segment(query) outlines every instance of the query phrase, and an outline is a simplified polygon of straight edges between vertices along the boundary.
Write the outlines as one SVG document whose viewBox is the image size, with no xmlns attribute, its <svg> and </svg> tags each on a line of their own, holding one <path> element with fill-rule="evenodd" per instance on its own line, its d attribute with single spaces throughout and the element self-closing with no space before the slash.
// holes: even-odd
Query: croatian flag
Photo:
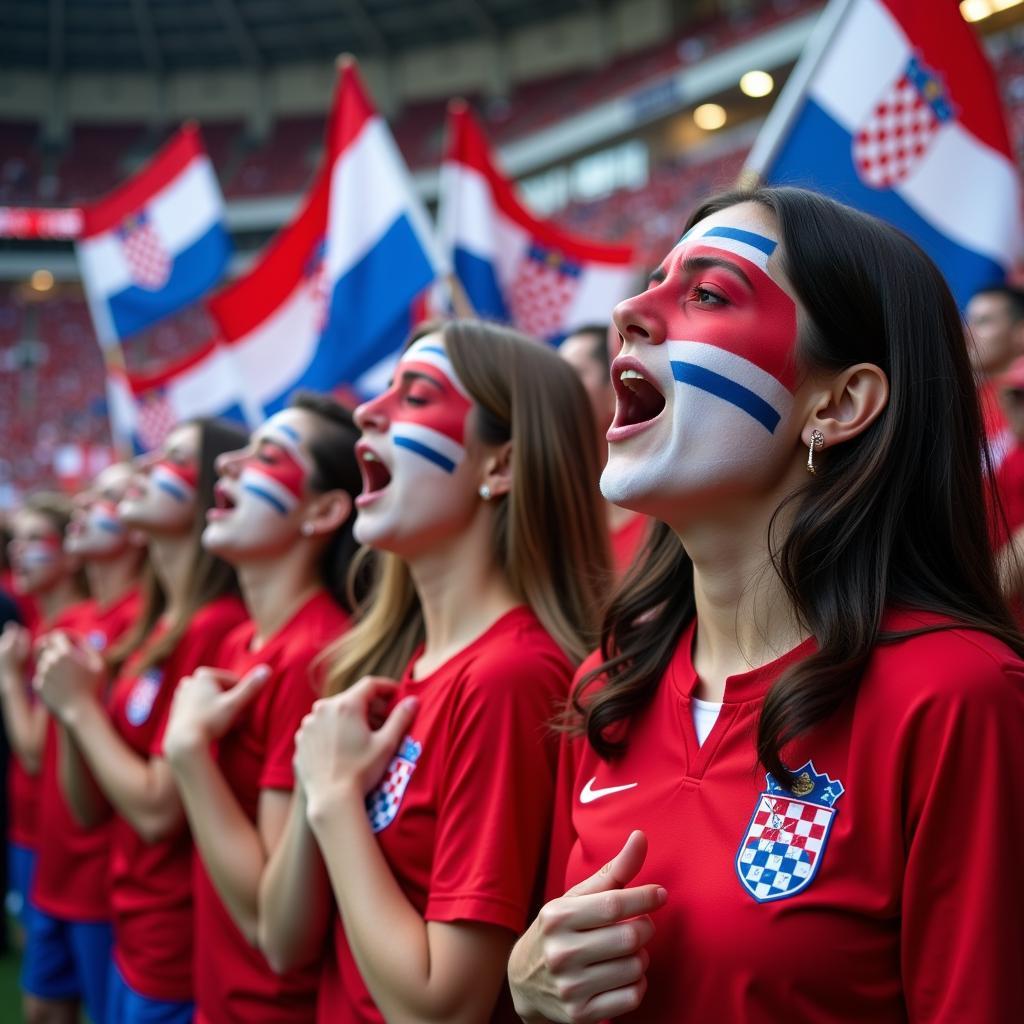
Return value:
<svg viewBox="0 0 1024 1024">
<path fill-rule="evenodd" d="M 751 152 L 747 167 L 768 184 L 794 184 L 813 188 L 888 221 L 914 238 L 940 266 L 961 308 L 978 288 L 1003 280 L 1018 256 L 1021 237 L 1020 184 L 991 68 L 954 0 L 832 0 Z"/>
<path fill-rule="evenodd" d="M 330 391 L 348 384 L 360 394 L 375 390 L 386 378 L 416 319 L 421 296 L 445 270 L 426 212 L 386 124 L 372 107 L 352 61 L 344 62 L 328 127 L 325 160 L 299 213 L 278 235 L 246 275 L 211 298 L 207 305 L 235 362 L 248 400 L 268 416 L 284 406 L 296 388 Z"/>
<path fill-rule="evenodd" d="M 107 398 L 113 434 L 120 445 L 137 453 L 153 450 L 159 446 L 178 423 L 194 417 L 216 416 L 254 425 L 260 421 L 260 411 L 246 405 L 231 352 L 214 339 L 183 359 L 174 361 L 147 373 L 127 371 L 122 367 L 110 366 L 107 379 Z"/>
<path fill-rule="evenodd" d="M 137 175 L 103 199 L 83 209 L 83 232 L 76 246 L 84 286 L 100 344 L 108 348 L 190 304 L 217 283 L 226 268 L 232 247 L 224 222 L 224 204 L 211 163 L 204 150 L 197 127 L 187 124 Z"/>
<path fill-rule="evenodd" d="M 454 103 L 449 109 L 448 150 L 441 169 L 439 219 L 442 242 L 455 271 L 456 283 L 475 315 L 508 323 L 530 335 L 555 342 L 583 325 L 609 322 L 614 306 L 633 292 L 638 279 L 631 248 L 592 242 L 569 234 L 549 222 L 537 219 L 520 204 L 511 182 L 497 169 L 482 130 L 465 103 Z M 454 297 L 457 311 L 460 296 Z"/>
<path fill-rule="evenodd" d="M 758 294 L 764 319 L 774 325 L 792 324 L 789 328 L 766 333 L 766 338 L 756 345 L 723 332 L 713 344 L 688 340 L 668 340 L 667 347 L 673 379 L 678 383 L 705 393 L 733 406 L 751 427 L 754 421 L 770 435 L 792 408 L 797 379 L 791 340 L 796 329 L 795 310 L 791 300 L 770 278 L 766 264 L 777 246 L 775 241 L 757 233 L 722 225 L 703 230 L 697 225 L 681 237 L 691 255 L 698 256 L 726 252 L 739 261 Z"/>
</svg>

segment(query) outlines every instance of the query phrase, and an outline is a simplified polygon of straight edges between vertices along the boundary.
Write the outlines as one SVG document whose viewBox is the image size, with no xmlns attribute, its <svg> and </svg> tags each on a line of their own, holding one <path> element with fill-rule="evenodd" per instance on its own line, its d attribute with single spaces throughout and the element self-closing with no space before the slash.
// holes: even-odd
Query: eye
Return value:
<svg viewBox="0 0 1024 1024">
<path fill-rule="evenodd" d="M 711 307 L 728 305 L 728 299 L 718 292 L 704 285 L 696 285 L 691 289 L 690 298 L 697 302 L 700 306 Z"/>
</svg>

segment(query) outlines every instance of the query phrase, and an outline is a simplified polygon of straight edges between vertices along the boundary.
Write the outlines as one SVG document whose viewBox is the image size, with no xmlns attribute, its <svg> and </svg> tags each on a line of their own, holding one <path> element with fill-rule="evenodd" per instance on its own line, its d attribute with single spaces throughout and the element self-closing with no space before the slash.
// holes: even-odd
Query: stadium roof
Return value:
<svg viewBox="0 0 1024 1024">
<path fill-rule="evenodd" d="M 262 67 L 300 60 L 329 58 L 347 50 L 365 56 L 390 54 L 425 45 L 471 38 L 496 38 L 513 29 L 568 13 L 600 11 L 603 0 L 30 0 L 0 0 L 0 67 L 45 70 L 55 74 L 77 70 L 136 70 L 162 73 L 179 69 L 236 66 Z"/>
</svg>

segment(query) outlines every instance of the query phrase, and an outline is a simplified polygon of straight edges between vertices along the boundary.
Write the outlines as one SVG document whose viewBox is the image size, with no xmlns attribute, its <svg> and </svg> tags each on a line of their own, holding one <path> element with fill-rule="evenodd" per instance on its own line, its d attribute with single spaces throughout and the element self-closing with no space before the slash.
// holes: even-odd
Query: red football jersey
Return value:
<svg viewBox="0 0 1024 1024">
<path fill-rule="evenodd" d="M 256 651 L 251 650 L 255 627 L 250 621 L 238 627 L 226 638 L 219 657 L 222 666 L 241 675 L 260 664 L 269 664 L 274 674 L 218 746 L 217 760 L 223 775 L 248 817 L 256 823 L 260 791 L 265 789 L 292 790 L 294 782 L 292 764 L 295 732 L 322 689 L 313 661 L 347 627 L 348 617 L 323 590 L 308 601 L 287 624 Z M 311 968 L 277 976 L 259 951 L 250 944 L 236 926 L 196 855 L 194 881 L 196 932 L 194 954 L 197 1021 L 204 1024 L 308 1024 L 314 1019 L 318 970 Z"/>
<path fill-rule="evenodd" d="M 383 853 L 408 900 L 427 921 L 469 921 L 498 925 L 520 933 L 535 906 L 539 872 L 548 835 L 558 738 L 549 725 L 566 700 L 572 669 L 567 659 L 528 607 L 520 607 L 506 614 L 484 634 L 427 677 L 414 681 L 410 662 L 395 700 L 414 693 L 421 700 L 416 718 L 379 786 L 367 797 L 367 812 Z M 334 952 L 325 963 L 317 1015 L 320 1024 L 348 1024 L 385 1021 L 365 987 L 338 917 L 334 929 Z M 504 994 L 492 1020 L 517 1021 Z"/>
<path fill-rule="evenodd" d="M 105 822 L 94 829 L 84 829 L 78 824 L 66 802 L 59 782 L 57 729 L 51 717 L 48 726 L 40 778 L 38 822 L 38 862 L 31 898 L 34 904 L 49 915 L 73 921 L 107 921 L 110 916 L 108 877 L 110 840 L 110 822 Z M 68 629 L 96 649 L 105 650 L 129 628 L 139 611 L 139 593 L 132 591 L 103 611 L 92 601 L 80 604 L 81 614 Z"/>
<path fill-rule="evenodd" d="M 154 843 L 145 842 L 127 821 L 116 815 L 113 820 L 110 859 L 110 897 L 115 936 L 114 959 L 130 988 L 153 1000 L 190 1001 L 193 995 L 192 974 L 193 928 L 192 895 L 192 843 L 187 827 Z M 227 634 L 247 617 L 244 606 L 237 596 L 225 596 L 199 608 L 175 649 L 163 664 L 138 674 L 139 656 L 130 661 L 115 683 L 110 704 L 111 720 L 127 744 L 139 755 L 148 758 L 158 730 L 163 730 L 178 681 L 200 666 L 219 664 L 219 651 Z M 159 624 L 152 638 L 153 642 L 165 631 Z"/>
<path fill-rule="evenodd" d="M 7 782 L 8 800 L 8 813 L 7 832 L 9 841 L 23 847 L 35 849 L 37 844 L 37 825 L 40 776 L 28 774 L 12 751 L 8 764 Z M 76 624 L 91 613 L 93 606 L 92 601 L 83 601 L 70 607 L 56 617 L 52 624 L 43 627 L 37 615 L 29 626 L 33 648 L 40 636 L 49 631 L 63 629 L 73 630 Z M 31 658 L 26 668 L 27 676 L 26 683 L 29 702 L 34 705 L 37 699 L 31 685 L 33 662 Z"/>
<path fill-rule="evenodd" d="M 668 889 L 668 904 L 655 914 L 647 992 L 640 1009 L 617 1020 L 638 1022 L 723 1020 L 770 1024 L 786 1019 L 818 1022 L 1024 1021 L 1024 914 L 1024 882 L 1017 867 L 1024 856 L 1024 836 L 1018 814 L 1024 802 L 1024 664 L 1002 644 L 983 633 L 954 628 L 878 646 L 853 701 L 786 751 L 799 779 L 791 792 L 781 788 L 755 764 L 754 731 L 764 695 L 783 669 L 815 648 L 810 640 L 772 664 L 728 678 L 720 717 L 702 747 L 697 745 L 689 702 L 698 683 L 691 659 L 694 626 L 688 628 L 651 703 L 630 722 L 626 755 L 607 764 L 581 739 L 564 742 L 560 764 L 560 803 L 547 897 L 560 894 L 602 867 L 637 827 L 649 836 L 649 855 L 634 884 L 657 883 Z M 886 616 L 888 630 L 917 629 L 941 620 L 910 612 Z"/>
</svg>

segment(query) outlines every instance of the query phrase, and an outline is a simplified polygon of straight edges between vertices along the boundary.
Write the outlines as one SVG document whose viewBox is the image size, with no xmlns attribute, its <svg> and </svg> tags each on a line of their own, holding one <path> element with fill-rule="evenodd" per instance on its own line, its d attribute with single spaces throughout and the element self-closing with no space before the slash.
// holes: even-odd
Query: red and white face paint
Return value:
<svg viewBox="0 0 1024 1024">
<path fill-rule="evenodd" d="M 170 434 L 160 454 L 141 460 L 118 506 L 118 511 L 125 525 L 151 533 L 175 533 L 187 531 L 192 525 L 196 512 L 199 465 L 199 427 L 189 424 L 178 428 Z"/>
<path fill-rule="evenodd" d="M 754 203 L 741 203 L 708 217 L 688 232 L 663 262 L 647 291 L 618 305 L 614 318 L 626 342 L 611 368 L 617 397 L 616 416 L 608 432 L 609 458 L 600 486 L 610 501 L 658 515 L 664 502 L 769 479 L 789 453 L 783 425 L 792 414 L 796 377 L 797 306 L 768 268 L 778 245 L 777 230 L 769 213 Z"/>
<path fill-rule="evenodd" d="M 124 463 L 108 467 L 97 478 L 90 487 L 75 496 L 72 517 L 65 540 L 65 550 L 88 559 L 116 557 L 129 546 L 129 533 L 119 514 L 118 504 L 125 494 L 131 478 L 131 469 Z"/>
<path fill-rule="evenodd" d="M 14 589 L 21 594 L 38 594 L 48 591 L 66 572 L 62 538 L 48 518 L 40 514 L 24 509 L 15 515 L 12 522 L 12 540 L 7 548 L 13 576 Z"/>
<path fill-rule="evenodd" d="M 316 469 L 307 443 L 315 417 L 300 409 L 286 409 L 274 415 L 255 431 L 246 449 L 223 456 L 217 463 L 220 474 L 215 490 L 216 507 L 207 511 L 207 524 L 202 540 L 205 548 L 234 563 L 281 552 L 295 544 L 300 535 L 303 510 L 311 494 L 309 485 Z"/>
<path fill-rule="evenodd" d="M 363 492 L 356 501 L 358 514 L 354 532 L 360 542 L 380 546 L 389 544 L 388 538 L 408 537 L 440 526 L 458 508 L 466 506 L 458 483 L 465 460 L 467 420 L 474 404 L 449 359 L 440 333 L 418 339 L 407 349 L 396 368 L 393 383 L 382 395 L 360 406 L 355 415 L 364 435 L 356 448 L 363 476 Z"/>
</svg>

